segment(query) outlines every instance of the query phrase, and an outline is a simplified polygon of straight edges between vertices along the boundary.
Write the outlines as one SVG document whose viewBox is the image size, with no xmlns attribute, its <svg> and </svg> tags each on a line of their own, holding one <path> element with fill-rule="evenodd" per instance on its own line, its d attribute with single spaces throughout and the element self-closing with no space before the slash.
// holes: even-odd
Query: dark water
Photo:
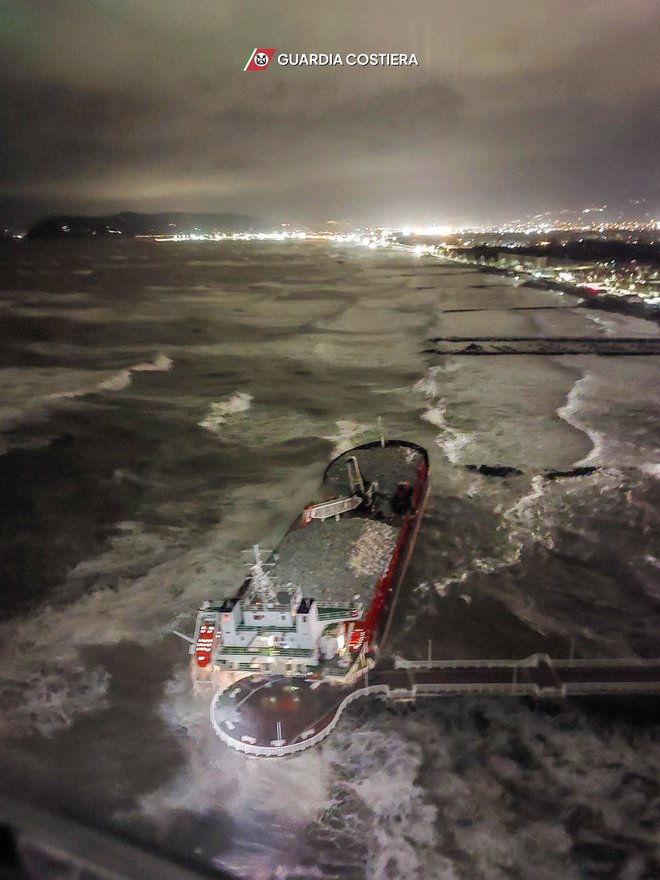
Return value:
<svg viewBox="0 0 660 880">
<path fill-rule="evenodd" d="M 399 603 L 390 646 L 405 655 L 441 657 L 523 657 L 538 650 L 565 657 L 573 638 L 578 656 L 659 656 L 660 550 L 658 535 L 660 384 L 654 358 L 461 358 L 424 355 L 428 335 L 656 336 L 657 326 L 638 319 L 572 308 L 570 296 L 513 287 L 505 280 L 408 254 L 318 243 L 19 243 L 2 252 L 0 334 L 3 619 L 0 623 L 0 733 L 7 780 L 50 801 L 120 823 L 164 845 L 253 877 L 440 878 L 652 877 L 659 868 L 658 708 L 655 699 L 583 700 L 556 707 L 488 699 L 446 699 L 421 705 L 409 716 L 394 716 L 377 703 L 357 703 L 322 748 L 282 762 L 251 761 L 226 750 L 209 729 L 206 701 L 189 693 L 185 645 L 170 634 L 171 628 L 189 629 L 198 603 L 232 590 L 243 575 L 241 551 L 256 541 L 270 547 L 316 489 L 326 462 L 337 451 L 384 433 L 416 440 L 430 450 L 434 494 Z M 523 472 L 503 479 L 468 471 L 464 464 L 509 465 Z M 585 476 L 547 481 L 542 473 L 581 463 L 598 468 Z M 535 304 L 555 310 L 507 310 Z"/>
</svg>

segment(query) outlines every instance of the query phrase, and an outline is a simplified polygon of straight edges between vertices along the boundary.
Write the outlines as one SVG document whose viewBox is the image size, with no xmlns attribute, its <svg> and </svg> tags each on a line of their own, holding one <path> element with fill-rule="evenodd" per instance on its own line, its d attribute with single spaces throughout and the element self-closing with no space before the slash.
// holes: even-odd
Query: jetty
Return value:
<svg viewBox="0 0 660 880">
<path fill-rule="evenodd" d="M 339 684 L 319 678 L 287 676 L 250 676 L 219 692 L 212 699 L 210 711 L 212 724 L 218 736 L 229 746 L 248 755 L 264 757 L 281 757 L 298 753 L 318 744 L 336 728 L 345 707 L 361 697 L 377 697 L 393 705 L 414 703 L 421 698 L 459 695 L 564 699 L 572 696 L 626 694 L 660 694 L 660 658 L 586 659 L 554 659 L 545 654 L 535 654 L 521 660 L 407 660 L 400 657 L 384 658 L 350 684 Z"/>
</svg>

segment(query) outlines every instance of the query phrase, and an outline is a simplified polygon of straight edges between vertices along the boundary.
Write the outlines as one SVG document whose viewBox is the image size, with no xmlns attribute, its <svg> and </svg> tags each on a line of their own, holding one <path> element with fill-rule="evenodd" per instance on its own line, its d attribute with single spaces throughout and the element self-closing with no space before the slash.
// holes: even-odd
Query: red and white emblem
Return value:
<svg viewBox="0 0 660 880">
<path fill-rule="evenodd" d="M 250 55 L 243 69 L 245 71 L 266 70 L 275 54 L 276 50 L 275 48 L 255 48 Z"/>
</svg>

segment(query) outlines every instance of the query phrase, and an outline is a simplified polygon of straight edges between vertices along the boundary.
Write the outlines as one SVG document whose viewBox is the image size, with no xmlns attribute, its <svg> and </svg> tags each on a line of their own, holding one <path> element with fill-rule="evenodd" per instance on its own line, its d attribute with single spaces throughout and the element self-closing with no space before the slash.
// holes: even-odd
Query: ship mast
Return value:
<svg viewBox="0 0 660 880">
<path fill-rule="evenodd" d="M 275 602 L 277 598 L 274 585 L 268 573 L 263 566 L 267 564 L 262 561 L 260 548 L 258 544 L 254 544 L 252 549 L 255 557 L 255 562 L 250 566 L 251 574 L 251 597 L 260 596 L 263 602 Z"/>
</svg>

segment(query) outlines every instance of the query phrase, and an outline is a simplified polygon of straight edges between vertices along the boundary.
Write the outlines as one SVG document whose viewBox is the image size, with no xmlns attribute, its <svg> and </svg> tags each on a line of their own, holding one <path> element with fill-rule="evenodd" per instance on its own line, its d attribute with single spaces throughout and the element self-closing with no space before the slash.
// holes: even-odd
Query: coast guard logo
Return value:
<svg viewBox="0 0 660 880">
<path fill-rule="evenodd" d="M 275 54 L 276 50 L 275 48 L 255 48 L 252 51 L 243 69 L 245 71 L 266 70 Z"/>
</svg>

